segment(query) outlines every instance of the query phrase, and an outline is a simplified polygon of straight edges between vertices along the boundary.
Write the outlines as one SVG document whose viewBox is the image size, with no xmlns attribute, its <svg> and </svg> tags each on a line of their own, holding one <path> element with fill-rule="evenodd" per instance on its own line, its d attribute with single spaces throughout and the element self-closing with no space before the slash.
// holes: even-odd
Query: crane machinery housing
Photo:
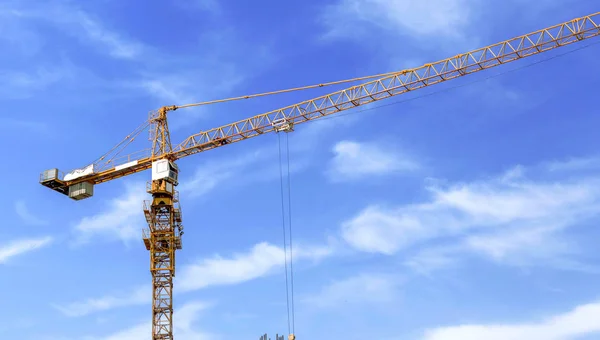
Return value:
<svg viewBox="0 0 600 340">
<path fill-rule="evenodd" d="M 157 340 L 173 339 L 173 278 L 175 274 L 175 251 L 181 249 L 182 219 L 177 188 L 179 169 L 175 162 L 181 158 L 272 132 L 292 132 L 295 125 L 318 119 L 380 100 L 388 98 L 538 54 L 600 35 L 600 11 L 508 40 L 416 68 L 370 76 L 285 90 L 193 104 L 166 106 L 150 113 L 149 119 L 107 153 L 88 166 L 63 174 L 56 168 L 44 171 L 40 179 L 41 184 L 76 201 L 92 197 L 95 185 L 151 169 L 151 178 L 146 187 L 152 199 L 143 203 L 143 211 L 149 228 L 143 229 L 142 236 L 146 249 L 150 251 L 150 269 L 152 277 L 152 339 Z M 192 135 L 176 145 L 171 144 L 167 118 L 169 112 L 183 108 L 249 98 L 368 79 L 374 79 L 342 90 Z M 121 151 L 146 129 L 149 128 L 151 147 L 141 152 L 120 157 Z"/>
</svg>

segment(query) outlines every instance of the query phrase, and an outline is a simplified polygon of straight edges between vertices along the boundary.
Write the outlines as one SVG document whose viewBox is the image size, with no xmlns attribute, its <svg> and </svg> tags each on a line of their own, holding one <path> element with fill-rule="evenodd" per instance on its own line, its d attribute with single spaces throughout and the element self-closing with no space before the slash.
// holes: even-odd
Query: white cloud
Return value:
<svg viewBox="0 0 600 340">
<path fill-rule="evenodd" d="M 255 245 L 248 252 L 235 254 L 227 258 L 217 255 L 210 258 L 202 259 L 190 264 L 184 264 L 179 267 L 177 276 L 174 281 L 174 294 L 184 293 L 201 289 L 211 286 L 238 284 L 269 275 L 284 265 L 284 252 L 282 248 L 264 242 Z M 99 298 L 89 299 L 60 306 L 53 306 L 64 314 L 73 317 L 85 316 L 93 313 L 126 306 L 150 303 L 151 293 L 151 288 L 146 285 L 134 288 L 126 294 L 110 295 Z M 334 250 L 329 246 L 305 247 L 301 244 L 294 247 L 294 261 L 301 260 L 319 260 L 331 255 Z"/>
<path fill-rule="evenodd" d="M 352 180 L 374 175 L 380 175 L 404 171 L 413 171 L 419 168 L 419 165 L 414 161 L 406 156 L 393 151 L 384 149 L 374 144 L 364 143 L 360 143 L 352 141 L 340 141 L 333 147 L 334 156 L 329 165 L 329 176 L 334 181 Z"/>
<path fill-rule="evenodd" d="M 447 37 L 461 37 L 472 15 L 472 8 L 473 2 L 469 0 L 437 0 L 425 1 L 403 0 L 340 0 L 326 11 L 323 20 L 329 30 L 327 35 L 331 37 L 355 37 L 357 32 L 366 24 L 389 30 L 393 30 L 401 33 L 424 36 Z"/>
<path fill-rule="evenodd" d="M 559 269 L 592 273 L 600 273 L 600 267 L 590 264 L 583 263 L 575 259 L 584 252 L 575 244 L 559 232 L 563 225 L 542 224 L 537 226 L 533 221 L 531 224 L 519 224 L 511 225 L 489 231 L 468 234 L 457 240 L 450 240 L 448 244 L 420 249 L 405 260 L 404 264 L 419 274 L 429 276 L 435 271 L 457 265 L 460 256 L 469 254 L 482 256 L 496 263 L 520 267 L 532 266 L 541 264 Z"/>
<path fill-rule="evenodd" d="M 374 273 L 372 274 L 363 274 L 332 282 L 315 295 L 304 298 L 302 301 L 314 307 L 327 308 L 333 307 L 338 308 L 342 305 L 353 304 L 378 304 L 391 302 L 396 296 L 396 289 L 400 282 L 397 277 L 384 274 Z"/>
<path fill-rule="evenodd" d="M 143 47 L 141 43 L 123 38 L 122 36 L 111 30 L 105 27 L 85 12 L 81 10 L 77 10 L 72 12 L 56 12 L 54 18 L 62 23 L 67 24 L 69 32 L 83 35 L 81 39 L 85 42 L 93 42 L 102 47 L 98 50 L 107 50 L 112 57 L 124 59 L 133 59 L 142 55 Z"/>
<path fill-rule="evenodd" d="M 193 175 L 180 181 L 179 189 L 182 198 L 197 198 L 208 194 L 218 188 L 222 190 L 244 185 L 251 183 L 274 181 L 279 179 L 278 154 L 277 145 L 265 147 L 255 148 L 250 151 L 232 154 L 224 153 L 222 157 L 212 158 L 199 164 Z M 290 142 L 290 174 L 294 174 L 305 169 L 310 162 L 309 157 L 311 149 L 309 145 Z M 282 141 L 283 156 L 285 161 L 285 146 Z"/>
<path fill-rule="evenodd" d="M 142 80 L 138 85 L 145 90 L 150 94 L 158 98 L 166 103 L 173 104 L 192 103 L 194 101 L 191 96 L 183 91 L 181 82 L 176 83 L 168 81 L 157 79 L 149 79 L 145 80 Z"/>
<path fill-rule="evenodd" d="M 456 263 L 455 255 L 458 250 L 456 247 L 439 247 L 435 248 L 427 248 L 418 252 L 404 261 L 404 265 L 405 265 L 415 272 L 421 275 L 430 276 L 432 272 L 444 268 L 448 268 Z"/>
<path fill-rule="evenodd" d="M 228 154 L 225 150 L 222 156 L 211 158 L 199 164 L 192 176 L 183 178 L 178 187 L 182 197 L 195 198 L 208 194 L 217 188 L 223 189 L 250 183 L 278 180 L 280 175 L 278 165 L 278 146 L 276 142 L 270 146 L 255 148 L 250 151 Z M 282 147 L 282 154 L 284 164 L 286 155 L 285 138 L 289 137 L 290 159 L 290 171 L 292 175 L 305 169 L 310 163 L 310 158 L 314 153 L 314 148 L 320 145 L 319 140 L 327 131 L 356 123 L 356 116 L 351 116 L 338 122 L 332 119 L 327 119 L 304 124 L 288 137 L 282 135 L 281 139 Z M 296 144 L 296 140 L 301 141 Z"/>
<path fill-rule="evenodd" d="M 257 163 L 266 156 L 263 149 L 252 152 L 247 152 L 238 156 L 213 159 L 209 161 L 205 162 L 198 166 L 193 176 L 182 181 L 179 187 L 181 194 L 193 198 L 205 195 L 224 183 L 226 181 L 234 182 L 236 178 L 244 177 L 244 180 L 250 180 L 246 171 L 244 176 L 236 176 L 250 166 Z"/>
<path fill-rule="evenodd" d="M 367 118 L 359 111 L 351 111 L 353 110 L 340 113 L 315 120 L 310 121 L 294 127 L 294 132 L 288 135 L 290 139 L 290 149 L 293 151 L 313 151 L 316 149 L 322 149 L 322 140 L 332 131 L 340 131 L 355 126 Z M 375 107 L 375 103 L 371 103 L 363 106 L 364 110 L 370 107 Z M 297 140 L 302 142 L 293 142 Z M 327 90 L 327 93 L 332 92 Z"/>
<path fill-rule="evenodd" d="M 23 13 L 15 9 L 11 2 L 4 0 L 0 5 L 0 30 L 3 34 L 0 34 L 0 41 L 4 48 L 12 50 L 16 55 L 29 56 L 37 54 L 43 46 L 43 39 L 30 27 L 23 21 Z"/>
<path fill-rule="evenodd" d="M 549 171 L 558 172 L 566 171 L 589 170 L 597 170 L 600 166 L 600 157 L 596 156 L 592 156 L 588 157 L 573 157 L 566 161 L 557 161 L 549 162 L 545 165 Z"/>
<path fill-rule="evenodd" d="M 2 78 L 9 82 L 14 86 L 22 88 L 30 88 L 34 86 L 40 88 L 47 86 L 47 85 L 55 82 L 63 77 L 63 72 L 58 72 L 54 70 L 40 67 L 31 73 L 15 72 L 3 73 Z"/>
<path fill-rule="evenodd" d="M 600 324 L 597 320 L 597 316 L 600 312 L 600 302 L 597 302 L 579 306 L 566 313 L 547 318 L 543 320 L 526 323 L 516 324 L 483 324 L 479 325 L 471 324 L 438 328 L 426 331 L 423 340 L 478 340 L 482 339 L 491 340 L 526 340 L 533 339 L 556 340 L 568 340 L 578 338 L 585 335 L 591 335 L 600 333 Z"/>
<path fill-rule="evenodd" d="M 141 236 L 141 230 L 147 225 L 142 210 L 142 201 L 150 199 L 150 195 L 145 192 L 146 185 L 142 182 L 126 182 L 124 193 L 108 202 L 108 206 L 103 210 L 93 215 L 84 217 L 76 223 L 74 229 L 77 235 L 75 243 L 80 245 L 88 242 L 92 237 L 99 236 L 110 240 L 133 241 L 138 241 Z M 263 152 L 259 150 L 252 153 L 246 153 L 240 157 L 220 158 L 201 164 L 193 175 L 180 181 L 178 189 L 182 198 L 197 198 L 207 194 L 228 180 L 234 183 L 236 178 L 243 178 L 244 182 L 264 177 L 264 172 L 260 172 L 260 176 L 247 173 L 243 176 L 236 176 L 249 166 L 264 158 Z"/>
<path fill-rule="evenodd" d="M 258 73 L 272 63 L 276 54 L 269 50 L 268 46 L 241 40 L 234 28 L 210 30 L 198 36 L 191 46 L 196 46 L 198 50 L 189 55 L 175 54 L 163 50 L 155 51 L 152 56 L 144 60 L 144 68 L 139 71 L 139 75 L 121 83 L 125 89 L 134 90 L 141 90 L 152 97 L 157 108 L 166 105 L 182 105 L 227 97 L 250 76 Z M 178 110 L 169 114 L 169 123 L 172 130 L 189 128 L 191 123 L 204 117 L 216 107 L 209 105 Z M 219 113 L 224 108 L 220 105 Z M 198 97 L 201 93 L 202 98 Z"/>
<path fill-rule="evenodd" d="M 41 238 L 27 239 L 13 241 L 5 245 L 0 247 L 0 264 L 5 263 L 13 257 L 33 251 L 39 249 L 48 245 L 53 241 L 53 238 L 49 236 Z"/>
<path fill-rule="evenodd" d="M 127 293 L 116 296 L 109 295 L 99 298 L 94 298 L 61 306 L 59 305 L 54 305 L 54 307 L 65 315 L 71 317 L 79 317 L 91 314 L 96 312 L 103 311 L 115 308 L 141 304 L 151 304 L 152 287 L 148 285 L 144 285 L 134 289 Z"/>
<path fill-rule="evenodd" d="M 224 258 L 218 255 L 208 259 L 203 259 L 193 264 L 185 265 L 178 276 L 176 283 L 179 288 L 183 291 L 187 291 L 196 290 L 215 285 L 230 285 L 244 282 L 271 274 L 274 270 L 284 265 L 284 252 L 282 248 L 264 242 L 255 245 L 249 252 L 235 254 L 229 258 Z M 328 247 L 304 247 L 301 245 L 294 248 L 294 260 L 305 259 L 318 260 L 331 255 L 332 249 Z"/>
<path fill-rule="evenodd" d="M 63 60 L 60 64 L 50 65 L 43 65 L 29 66 L 25 69 L 17 70 L 13 69 L 0 72 L 0 81 L 5 85 L 0 90 L 0 96 L 13 99 L 23 99 L 32 97 L 35 93 L 49 88 L 55 84 L 65 80 L 73 79 L 74 68 L 67 60 Z M 13 122 L 25 122 L 25 120 L 12 118 Z"/>
<path fill-rule="evenodd" d="M 177 317 L 173 323 L 173 336 L 178 339 L 185 340 L 192 340 L 215 339 L 219 337 L 215 334 L 211 334 L 207 332 L 196 330 L 194 326 L 201 313 L 210 307 L 210 305 L 199 301 L 189 302 L 177 309 L 176 313 Z M 107 336 L 88 336 L 82 338 L 89 340 L 142 340 L 150 338 L 152 327 L 151 322 L 144 322 L 132 327 Z"/>
<path fill-rule="evenodd" d="M 556 225 L 548 221 L 540 225 L 532 224 L 519 224 L 497 231 L 483 234 L 466 236 L 455 250 L 454 255 L 464 251 L 482 255 L 495 262 L 517 266 L 530 266 L 541 263 L 561 269 L 593 273 L 600 273 L 600 267 L 592 264 L 587 264 L 576 260 L 577 256 L 582 255 L 583 250 L 559 232 L 565 225 L 560 222 Z"/>
<path fill-rule="evenodd" d="M 31 36 L 43 41 L 45 33 L 39 30 L 39 24 L 50 25 L 80 40 L 83 44 L 90 45 L 110 57 L 123 60 L 134 61 L 122 77 L 101 80 L 108 83 L 103 93 L 109 92 L 113 95 L 123 95 L 123 91 L 130 91 L 128 97 L 139 95 L 148 96 L 153 99 L 149 104 L 156 108 L 166 105 L 182 105 L 200 101 L 199 94 L 206 100 L 225 97 L 252 73 L 256 73 L 272 64 L 275 55 L 267 45 L 239 39 L 234 27 L 217 27 L 213 30 L 201 33 L 189 44 L 192 51 L 188 54 L 175 53 L 167 49 L 155 47 L 131 36 L 125 31 L 126 27 L 119 27 L 119 23 L 109 18 L 100 18 L 84 10 L 84 6 L 70 2 L 53 2 L 33 5 L 28 2 L 12 1 L 0 7 L 0 15 L 16 27 L 8 32 L 15 32 L 32 42 Z M 9 79 L 16 85 L 0 90 L 0 94 L 8 93 L 12 96 L 23 96 L 21 89 L 24 85 L 38 89 L 61 80 L 63 75 L 40 68 L 37 72 L 31 71 L 13 70 L 0 77 Z M 171 116 L 170 127 L 174 130 L 185 127 L 205 114 L 209 107 L 183 109 Z M 186 0 L 180 4 L 214 14 L 220 10 L 217 1 L 203 0 L 191 2 Z M 45 46 L 39 42 L 36 51 L 28 53 L 41 55 L 42 52 L 53 57 L 56 51 L 46 51 Z M 75 78 L 82 79 L 80 73 Z M 99 86 L 96 79 L 93 84 Z"/>
<path fill-rule="evenodd" d="M 224 150 L 222 156 L 209 158 L 197 165 L 192 176 L 184 175 L 178 187 L 182 197 L 197 198 L 212 192 L 215 188 L 223 189 L 255 182 L 278 180 L 280 175 L 277 161 L 278 155 L 278 146 L 271 144 L 270 146 L 254 148 L 250 151 L 246 151 L 238 153 L 228 153 Z M 313 147 L 318 144 L 318 139 L 323 132 L 340 126 L 329 120 L 308 123 L 297 131 L 300 143 L 294 143 L 295 137 L 290 137 L 290 157 L 291 161 L 290 172 L 294 173 L 303 170 L 309 162 L 307 156 L 313 153 Z M 285 158 L 285 137 L 281 137 L 283 156 Z"/>
<path fill-rule="evenodd" d="M 112 57 L 122 59 L 133 59 L 140 56 L 144 47 L 141 43 L 131 40 L 125 38 L 114 30 L 106 27 L 95 18 L 83 10 L 75 7 L 70 7 L 63 4 L 55 3 L 38 4 L 32 6 L 26 2 L 17 4 L 15 3 L 6 6 L 3 10 L 4 13 L 10 13 L 13 19 L 22 21 L 29 19 L 48 22 L 62 29 L 67 33 L 75 36 L 80 39 L 83 43 L 94 43 L 99 51 L 106 52 Z"/>
<path fill-rule="evenodd" d="M 334 38 L 363 38 L 362 33 L 371 27 L 419 39 L 424 38 L 450 40 L 467 40 L 480 32 L 471 29 L 470 25 L 480 18 L 483 11 L 493 14 L 500 7 L 509 7 L 515 9 L 527 10 L 533 18 L 554 7 L 561 7 L 565 5 L 555 1 L 537 1 L 534 6 L 530 1 L 516 0 L 505 1 L 501 6 L 492 5 L 482 6 L 482 1 L 472 0 L 431 0 L 427 1 L 411 0 L 336 0 L 334 4 L 327 7 L 320 19 L 327 29 L 325 37 Z"/>
<path fill-rule="evenodd" d="M 70 8 L 61 6 L 48 6 L 50 7 L 32 13 L 36 18 L 44 20 L 48 20 L 64 28 L 67 33 L 72 34 L 80 38 L 83 43 L 90 43 L 95 44 L 98 50 L 107 52 L 110 56 L 120 59 L 134 59 L 142 54 L 143 47 L 141 43 L 124 38 L 113 30 L 106 27 L 97 20 L 81 9 Z"/>
<path fill-rule="evenodd" d="M 560 249 L 562 244 L 550 244 L 549 241 L 553 241 L 551 235 L 553 231 L 552 226 L 545 225 L 542 227 L 529 226 L 521 228 L 511 228 L 498 232 L 481 235 L 472 235 L 465 238 L 465 243 L 470 249 L 484 254 L 498 261 L 504 260 L 508 257 L 517 255 L 522 260 L 522 256 L 533 255 L 540 257 L 547 255 L 547 252 L 554 253 L 562 251 L 568 252 L 569 248 Z M 536 249 L 536 253 L 528 252 L 521 254 L 521 250 L 528 248 Z"/>
<path fill-rule="evenodd" d="M 242 43 L 238 40 L 231 30 L 219 29 L 200 35 L 194 43 L 198 48 L 211 53 L 194 53 L 190 55 L 174 54 L 164 49 L 158 49 L 129 36 L 125 29 L 105 18 L 98 18 L 75 3 L 53 2 L 33 5 L 26 2 L 8 2 L 0 10 L 0 15 L 10 23 L 10 27 L 15 26 L 14 30 L 29 41 L 35 36 L 38 40 L 44 40 L 44 33 L 39 31 L 38 24 L 50 25 L 79 40 L 82 44 L 90 45 L 98 51 L 116 59 L 134 61 L 130 68 L 134 75 L 127 78 L 108 79 L 113 90 L 117 88 L 137 91 L 141 90 L 146 94 L 156 99 L 157 106 L 192 103 L 198 101 L 197 93 L 202 93 L 204 97 L 222 96 L 241 82 L 248 73 L 243 70 L 258 70 L 269 55 L 263 51 L 266 47 L 253 45 L 252 53 L 248 53 L 248 49 L 241 47 Z M 25 86 L 39 88 L 55 83 L 65 77 L 62 73 L 39 67 L 36 71 L 14 70 L 6 73 L 0 77 L 11 81 L 15 85 L 0 91 L 15 96 L 23 96 L 19 90 Z M 196 119 L 202 110 L 194 109 L 187 109 L 174 117 L 171 128 L 175 129 L 184 125 L 178 117 Z M 198 1 L 187 5 L 215 13 L 218 9 L 218 3 L 209 1 Z M 29 54 L 41 53 L 44 46 L 40 43 L 38 48 Z"/>
<path fill-rule="evenodd" d="M 533 181 L 523 178 L 521 171 L 512 171 L 491 179 L 451 185 L 444 187 L 434 185 L 427 188 L 432 198 L 427 202 L 394 207 L 370 206 L 342 225 L 341 233 L 345 241 L 357 249 L 368 252 L 391 254 L 429 240 L 460 236 L 469 233 L 462 241 L 452 241 L 473 251 L 482 253 L 498 261 L 515 258 L 516 252 L 528 249 L 537 252 L 538 256 L 548 258 L 559 253 L 564 254 L 570 252 L 567 244 L 551 237 L 565 227 L 576 224 L 596 215 L 600 204 L 599 178 L 591 177 L 570 178 L 559 181 Z"/>
<path fill-rule="evenodd" d="M 33 215 L 29 210 L 26 205 L 24 201 L 20 200 L 19 200 L 15 202 L 15 211 L 18 216 L 27 224 L 32 225 L 36 225 L 38 226 L 47 224 L 47 221 L 39 218 Z"/>
<path fill-rule="evenodd" d="M 54 1 L 34 4 L 30 1 L 13 1 L 7 0 L 0 5 L 0 30 L 3 34 L 0 40 L 4 48 L 15 52 L 7 56 L 10 67 L 0 72 L 0 80 L 4 85 L 0 91 L 0 96 L 15 99 L 23 99 L 31 97 L 39 93 L 60 88 L 64 92 L 66 86 L 76 86 L 78 93 L 92 89 L 101 91 L 101 96 L 123 96 L 123 91 L 119 87 L 120 78 L 105 78 L 104 74 L 96 75 L 93 70 L 98 68 L 85 64 L 74 65 L 70 60 L 70 53 L 78 48 L 77 44 L 72 44 L 70 49 L 55 49 L 53 44 L 47 44 L 48 35 L 44 28 L 61 31 L 111 58 L 131 60 L 136 60 L 137 65 L 148 62 L 148 55 L 155 55 L 147 52 L 144 58 L 137 58 L 143 50 L 150 49 L 134 39 L 126 39 L 117 33 L 118 29 L 105 27 L 101 21 L 78 7 L 74 2 Z M 137 68 L 130 66 L 130 71 L 136 72 Z M 97 92 L 93 97 L 98 97 Z"/>
<path fill-rule="evenodd" d="M 436 219 L 443 220 L 450 220 L 450 216 L 446 216 L 440 217 L 427 214 L 428 206 L 419 206 L 403 208 L 390 209 L 378 206 L 369 206 L 352 219 L 343 223 L 341 231 L 343 239 L 358 250 L 369 252 L 373 252 L 387 254 L 392 254 L 403 248 L 411 245 L 419 241 L 432 236 L 438 227 Z"/>
<path fill-rule="evenodd" d="M 141 234 L 141 228 L 147 224 L 143 216 L 142 205 L 143 200 L 149 199 L 149 195 L 145 191 L 145 184 L 140 182 L 126 183 L 126 190 L 124 194 L 111 200 L 107 209 L 95 215 L 82 218 L 74 227 L 77 234 L 77 238 L 75 243 L 80 245 L 89 242 L 93 236 L 102 236 L 107 238 L 120 240 L 125 242 L 133 240 L 139 241 Z"/>
</svg>

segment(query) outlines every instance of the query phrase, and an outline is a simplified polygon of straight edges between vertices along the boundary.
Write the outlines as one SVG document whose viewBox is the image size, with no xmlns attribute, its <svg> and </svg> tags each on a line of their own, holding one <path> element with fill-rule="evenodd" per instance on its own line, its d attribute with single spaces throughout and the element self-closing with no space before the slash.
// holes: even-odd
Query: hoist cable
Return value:
<svg viewBox="0 0 600 340">
<path fill-rule="evenodd" d="M 286 142 L 287 160 L 287 164 L 288 204 L 288 215 L 289 237 L 290 261 L 291 301 L 292 325 L 292 333 L 295 334 L 295 317 L 294 294 L 294 282 L 293 259 L 293 252 L 292 219 L 291 189 L 290 162 L 289 138 L 289 134 L 286 133 Z"/>
<path fill-rule="evenodd" d="M 284 257 L 285 271 L 286 293 L 287 319 L 288 327 L 288 334 L 291 334 L 290 315 L 290 309 L 289 286 L 288 280 L 287 257 L 287 248 L 286 244 L 287 242 L 286 238 L 285 221 L 285 206 L 284 193 L 283 172 L 281 144 L 281 139 L 279 134 L 277 134 L 278 138 L 279 154 L 279 161 L 280 183 L 281 202 L 282 216 L 282 227 L 283 237 Z"/>
</svg>

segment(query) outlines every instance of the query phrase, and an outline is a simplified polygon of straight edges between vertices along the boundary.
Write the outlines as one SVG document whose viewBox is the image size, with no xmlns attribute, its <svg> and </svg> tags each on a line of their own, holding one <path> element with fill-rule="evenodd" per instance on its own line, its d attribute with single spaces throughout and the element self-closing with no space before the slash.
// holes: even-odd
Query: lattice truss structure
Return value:
<svg viewBox="0 0 600 340">
<path fill-rule="evenodd" d="M 175 254 L 176 250 L 182 249 L 181 235 L 183 231 L 181 211 L 178 192 L 174 190 L 168 191 L 168 182 L 164 180 L 157 180 L 148 183 L 148 191 L 154 199 L 144 202 L 143 209 L 148 226 L 143 232 L 143 239 L 146 249 L 150 251 L 150 269 L 152 276 L 153 297 L 152 301 L 153 339 L 172 339 L 173 329 L 173 304 L 172 300 L 173 288 L 173 279 L 175 275 Z"/>
<path fill-rule="evenodd" d="M 143 210 L 149 227 L 143 231 L 143 239 L 146 249 L 150 251 L 150 268 L 153 283 L 152 324 L 152 339 L 173 339 L 173 278 L 175 274 L 175 251 L 182 248 L 181 237 L 183 230 L 178 194 L 175 189 L 179 170 L 174 162 L 184 157 L 227 145 L 271 132 L 292 131 L 296 125 L 457 78 L 542 53 L 600 35 L 600 12 L 572 20 L 479 49 L 416 68 L 389 73 L 370 81 L 322 96 L 191 135 L 178 144 L 172 146 L 167 121 L 168 112 L 188 107 L 242 99 L 373 78 L 372 76 L 267 93 L 178 106 L 166 106 L 149 114 L 149 119 L 108 152 L 86 167 L 64 174 L 57 169 L 46 170 L 41 174 L 40 184 L 78 201 L 91 197 L 95 185 L 152 168 L 152 180 L 147 185 L 147 192 L 152 195 L 152 200 L 144 202 Z M 124 156 L 120 153 L 143 131 L 148 128 L 150 132 L 150 148 Z"/>
</svg>

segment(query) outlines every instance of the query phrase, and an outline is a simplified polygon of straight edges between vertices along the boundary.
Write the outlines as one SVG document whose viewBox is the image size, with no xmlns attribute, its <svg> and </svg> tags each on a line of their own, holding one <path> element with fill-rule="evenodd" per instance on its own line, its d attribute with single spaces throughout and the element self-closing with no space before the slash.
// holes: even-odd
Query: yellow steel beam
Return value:
<svg viewBox="0 0 600 340">
<path fill-rule="evenodd" d="M 168 146 L 164 142 L 168 135 L 164 135 L 162 147 L 153 146 L 153 152 L 147 150 L 147 156 L 136 158 L 130 155 L 120 159 L 112 159 L 108 162 L 99 165 L 96 173 L 70 181 L 62 182 L 67 186 L 86 181 L 96 184 L 133 174 L 150 168 L 153 160 L 159 157 L 166 157 L 174 160 L 277 130 L 285 127 L 303 123 L 387 98 L 443 82 L 541 53 L 600 35 L 600 12 L 578 18 L 498 43 L 413 69 L 405 70 L 371 81 L 326 95 L 198 133 L 188 137 L 182 142 L 172 147 L 172 151 L 162 154 Z M 177 107 L 168 107 L 169 111 Z"/>
</svg>

